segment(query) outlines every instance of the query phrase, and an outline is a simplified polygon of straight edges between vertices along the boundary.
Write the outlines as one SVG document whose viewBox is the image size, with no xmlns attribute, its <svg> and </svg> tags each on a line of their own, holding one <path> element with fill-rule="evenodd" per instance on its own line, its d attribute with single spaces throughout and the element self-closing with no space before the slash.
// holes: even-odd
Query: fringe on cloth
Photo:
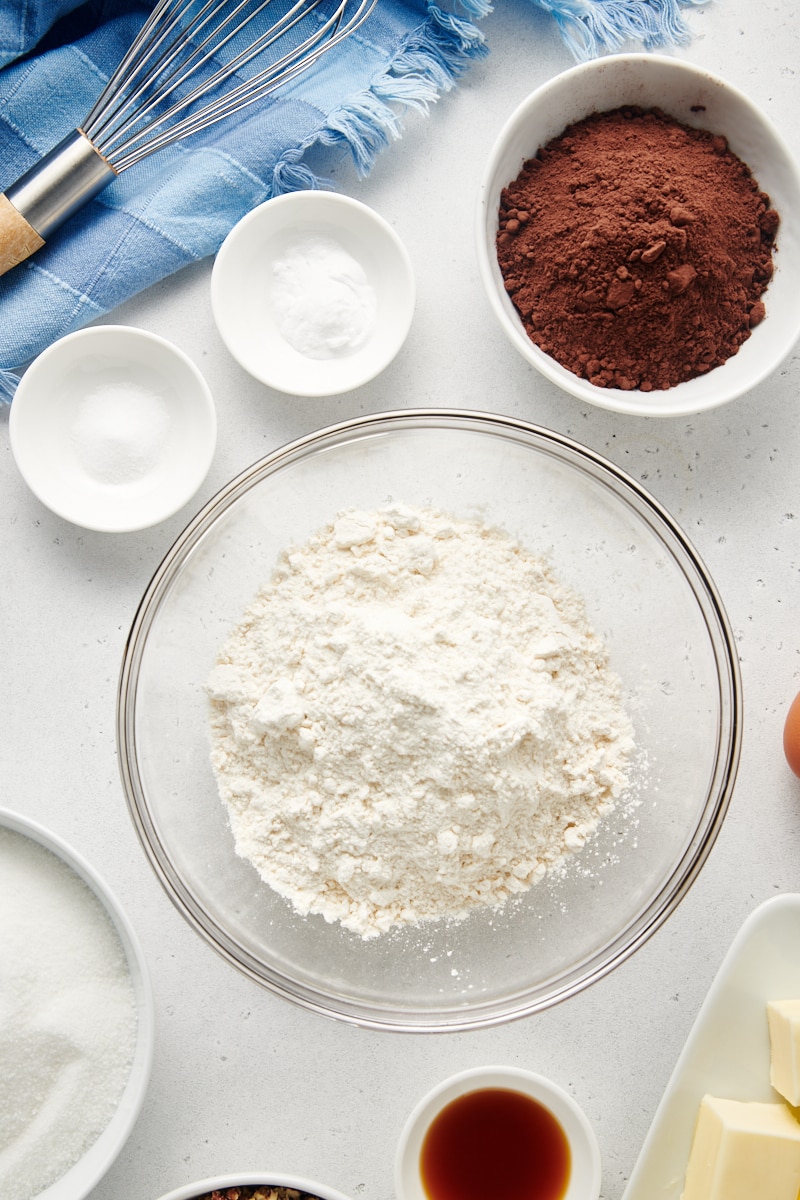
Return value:
<svg viewBox="0 0 800 1200">
<path fill-rule="evenodd" d="M 327 188 L 328 184 L 299 162 L 312 146 L 345 146 L 362 178 L 369 173 L 379 154 L 402 133 L 402 121 L 398 110 L 405 108 L 425 112 L 446 92 L 450 90 L 470 63 L 487 55 L 488 50 L 483 33 L 471 22 L 446 13 L 435 4 L 428 4 L 428 21 L 410 36 L 383 74 L 374 79 L 368 89 L 349 99 L 347 104 L 330 114 L 326 124 L 305 141 L 283 156 L 274 168 L 272 196 L 299 188 Z M 462 6 L 475 20 L 487 15 L 492 6 L 480 0 L 464 0 Z"/>
<path fill-rule="evenodd" d="M 617 51 L 628 42 L 638 42 L 648 51 L 663 47 L 685 45 L 691 38 L 690 30 L 681 12 L 682 8 L 704 4 L 707 0 L 531 0 L 553 17 L 569 50 L 578 61 L 587 61 L 602 54 Z"/>
<path fill-rule="evenodd" d="M 0 369 L 0 406 L 5 406 L 10 404 L 19 381 L 19 376 L 13 372 L 9 370 Z"/>
</svg>

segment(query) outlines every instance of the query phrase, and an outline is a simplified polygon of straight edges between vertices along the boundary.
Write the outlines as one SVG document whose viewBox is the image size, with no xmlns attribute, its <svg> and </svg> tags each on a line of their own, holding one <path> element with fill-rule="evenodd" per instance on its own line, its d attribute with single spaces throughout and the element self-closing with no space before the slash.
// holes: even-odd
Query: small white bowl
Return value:
<svg viewBox="0 0 800 1200">
<path fill-rule="evenodd" d="M 442 1110 L 453 1101 L 469 1093 L 484 1089 L 507 1089 L 522 1093 L 538 1102 L 554 1116 L 564 1131 L 570 1148 L 571 1164 L 570 1174 L 563 1200 L 598 1200 L 602 1175 L 600 1151 L 595 1133 L 583 1111 L 569 1094 L 556 1084 L 542 1076 L 523 1069 L 505 1066 L 471 1068 L 441 1082 L 419 1102 L 410 1115 L 403 1129 L 396 1153 L 395 1168 L 395 1189 L 397 1200 L 430 1200 L 423 1184 L 420 1167 L 423 1144 L 430 1126 Z"/>
<path fill-rule="evenodd" d="M 89 1194 L 108 1170 L 125 1144 L 139 1115 L 149 1084 L 154 1048 L 154 1001 L 148 968 L 138 939 L 124 911 L 104 880 L 89 863 L 58 836 L 31 819 L 5 808 L 0 808 L 0 827 L 29 838 L 49 851 L 75 872 L 97 897 L 114 925 L 128 962 L 138 1015 L 136 1046 L 128 1080 L 113 1117 L 96 1140 L 76 1163 L 60 1178 L 36 1196 L 36 1200 L 81 1200 Z"/>
<path fill-rule="evenodd" d="M 24 372 L 12 402 L 9 420 L 10 445 L 20 473 L 37 498 L 58 515 L 82 527 L 101 532 L 128 532 L 152 526 L 170 517 L 192 498 L 208 473 L 216 445 L 216 415 L 210 390 L 198 368 L 180 349 L 158 335 L 128 326 L 100 325 L 64 336 L 41 353 Z"/>
<path fill-rule="evenodd" d="M 246 1186 L 253 1187 L 261 1185 L 290 1188 L 317 1197 L 321 1200 L 350 1200 L 347 1196 L 337 1190 L 304 1177 L 267 1171 L 251 1171 L 217 1176 L 179 1187 L 162 1196 L 159 1200 L 192 1200 L 217 1190 Z"/>
<path fill-rule="evenodd" d="M 631 414 L 657 416 L 685 416 L 722 405 L 758 385 L 789 354 L 800 333 L 800 306 L 796 300 L 800 287 L 800 171 L 784 140 L 757 106 L 728 82 L 687 62 L 656 54 L 611 55 L 567 70 L 535 91 L 516 109 L 502 129 L 493 148 L 480 188 L 476 225 L 479 272 L 492 309 L 504 332 L 522 356 L 547 378 L 580 399 L 606 409 Z M 782 220 L 776 237 L 775 270 L 764 297 L 768 314 L 734 356 L 708 373 L 665 390 L 647 392 L 598 387 L 568 371 L 531 341 L 504 287 L 495 252 L 501 189 L 516 179 L 524 162 L 571 124 L 596 111 L 610 110 L 627 104 L 663 109 L 682 123 L 726 136 L 731 150 L 748 166 L 762 190 L 768 193 Z"/>
<path fill-rule="evenodd" d="M 339 394 L 361 386 L 379 374 L 394 358 L 406 339 L 415 307 L 415 282 L 409 256 L 394 229 L 365 204 L 338 193 L 310 190 L 285 194 L 265 202 L 243 217 L 227 236 L 216 256 L 211 279 L 211 305 L 219 333 L 234 358 L 255 378 L 273 388 L 294 395 L 310 397 Z M 286 331 L 286 283 L 279 284 L 273 273 L 274 265 L 314 239 L 319 239 L 342 250 L 363 272 L 362 286 L 370 290 L 371 323 L 365 323 L 363 334 L 324 357 L 310 357 L 295 329 Z M 296 285 L 303 308 L 303 291 L 296 271 Z M 321 308 L 311 313 L 316 320 Z"/>
</svg>

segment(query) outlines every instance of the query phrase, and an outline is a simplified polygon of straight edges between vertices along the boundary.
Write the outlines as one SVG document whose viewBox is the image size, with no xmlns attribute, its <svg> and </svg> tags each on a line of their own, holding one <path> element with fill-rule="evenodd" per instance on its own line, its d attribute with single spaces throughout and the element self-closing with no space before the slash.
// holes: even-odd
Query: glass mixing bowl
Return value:
<svg viewBox="0 0 800 1200">
<path fill-rule="evenodd" d="M 177 907 L 214 948 L 254 980 L 303 1006 L 359 1025 L 393 1030 L 452 1031 L 500 1023 L 558 1002 L 603 976 L 644 942 L 683 898 L 710 851 L 730 800 L 741 747 L 741 681 L 729 623 L 713 583 L 688 540 L 661 506 L 620 469 L 568 438 L 503 416 L 453 410 L 410 410 L 349 421 L 302 438 L 259 461 L 224 487 L 181 534 L 152 579 L 135 616 L 121 668 L 117 727 L 120 767 L 132 817 L 152 866 Z M 558 576 L 584 598 L 590 623 L 606 640 L 635 729 L 636 753 L 630 791 L 590 841 L 565 866 L 502 908 L 476 909 L 463 921 L 445 919 L 399 928 L 367 941 L 320 917 L 300 917 L 236 851 L 212 770 L 205 684 L 219 649 L 287 547 L 301 544 L 345 507 L 372 509 L 394 502 L 436 508 L 501 527 L 532 551 L 546 551 Z"/>
</svg>

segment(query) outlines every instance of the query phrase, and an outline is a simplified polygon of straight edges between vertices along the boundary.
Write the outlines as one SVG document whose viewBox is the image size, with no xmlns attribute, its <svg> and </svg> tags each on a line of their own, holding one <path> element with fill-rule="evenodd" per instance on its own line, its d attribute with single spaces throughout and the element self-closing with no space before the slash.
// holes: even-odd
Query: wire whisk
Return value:
<svg viewBox="0 0 800 1200">
<path fill-rule="evenodd" d="M 265 28 L 263 18 L 276 0 L 158 0 L 84 121 L 0 196 L 0 275 L 38 250 L 60 225 L 122 172 L 166 146 L 195 135 L 265 97 L 303 73 L 355 31 L 372 12 L 378 0 L 292 0 Z"/>
</svg>

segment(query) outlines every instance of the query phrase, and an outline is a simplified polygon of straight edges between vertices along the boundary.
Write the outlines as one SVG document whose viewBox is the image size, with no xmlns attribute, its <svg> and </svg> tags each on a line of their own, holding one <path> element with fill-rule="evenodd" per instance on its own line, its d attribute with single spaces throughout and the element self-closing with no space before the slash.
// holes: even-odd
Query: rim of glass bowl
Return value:
<svg viewBox="0 0 800 1200">
<path fill-rule="evenodd" d="M 178 537 L 155 572 L 136 611 L 125 647 L 118 686 L 116 722 L 119 766 L 128 807 L 141 844 L 163 888 L 184 917 L 222 957 L 259 984 L 305 1008 L 358 1026 L 402 1032 L 454 1032 L 498 1025 L 548 1007 L 578 993 L 625 961 L 664 923 L 690 889 L 715 842 L 730 801 L 739 762 L 742 731 L 742 683 L 732 630 L 720 596 L 699 555 L 669 512 L 621 468 L 571 438 L 518 419 L 476 410 L 426 408 L 386 411 L 333 424 L 281 446 L 234 477 L 198 513 Z M 598 949 L 590 959 L 548 983 L 467 1009 L 453 1005 L 421 1014 L 403 1009 L 400 1001 L 390 1006 L 331 996 L 256 959 L 215 921 L 177 873 L 153 817 L 137 764 L 135 720 L 138 675 L 150 627 L 187 555 L 195 549 L 222 513 L 272 473 L 324 446 L 408 426 L 420 428 L 483 430 L 522 441 L 584 471 L 620 496 L 663 542 L 683 575 L 701 612 L 716 662 L 720 713 L 715 764 L 702 815 L 677 864 L 647 905 L 612 942 Z"/>
</svg>

